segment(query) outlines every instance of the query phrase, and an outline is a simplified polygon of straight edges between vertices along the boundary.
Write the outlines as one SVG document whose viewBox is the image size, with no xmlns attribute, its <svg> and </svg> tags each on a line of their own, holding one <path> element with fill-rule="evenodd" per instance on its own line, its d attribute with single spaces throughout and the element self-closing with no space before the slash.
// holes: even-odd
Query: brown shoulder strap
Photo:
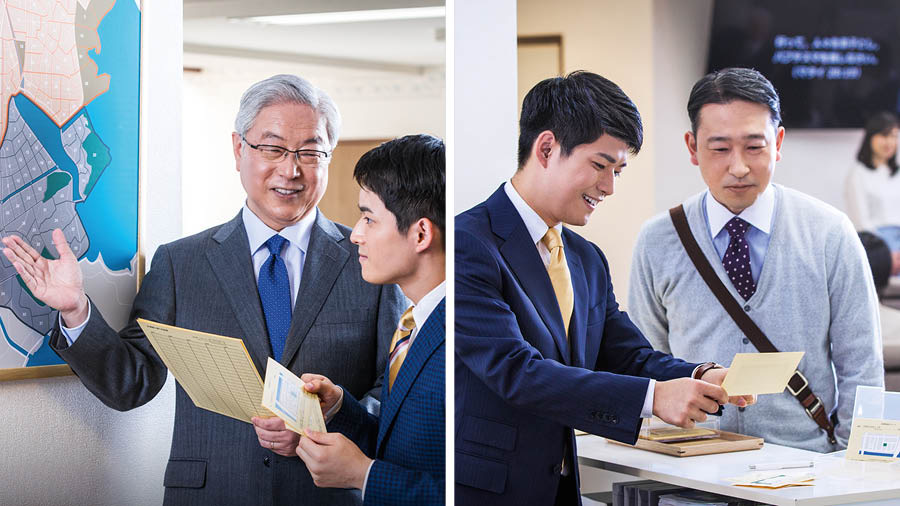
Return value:
<svg viewBox="0 0 900 506">
<path fill-rule="evenodd" d="M 722 306 L 744 334 L 760 352 L 778 352 L 775 347 L 730 293 L 716 273 L 703 253 L 690 230 L 683 204 L 669 209 L 670 216 L 677 233 L 689 257 L 700 275 Z M 831 443 L 835 445 L 834 428 L 821 401 L 813 394 L 805 377 L 798 370 L 788 381 L 788 390 L 801 404 L 807 413 L 827 434 Z"/>
</svg>

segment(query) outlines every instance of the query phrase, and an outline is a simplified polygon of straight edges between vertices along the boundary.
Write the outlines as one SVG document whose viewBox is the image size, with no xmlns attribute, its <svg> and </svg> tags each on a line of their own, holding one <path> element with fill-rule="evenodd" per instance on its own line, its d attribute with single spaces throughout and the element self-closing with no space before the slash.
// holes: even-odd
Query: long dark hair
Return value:
<svg viewBox="0 0 900 506">
<path fill-rule="evenodd" d="M 880 112 L 869 119 L 865 127 L 865 135 L 857 155 L 857 159 L 868 168 L 872 170 L 876 169 L 873 164 L 872 157 L 871 140 L 873 136 L 877 134 L 888 135 L 895 128 L 900 127 L 900 122 L 895 114 L 888 112 Z M 893 177 L 899 171 L 896 154 L 896 150 L 894 154 L 887 162 Z"/>
</svg>

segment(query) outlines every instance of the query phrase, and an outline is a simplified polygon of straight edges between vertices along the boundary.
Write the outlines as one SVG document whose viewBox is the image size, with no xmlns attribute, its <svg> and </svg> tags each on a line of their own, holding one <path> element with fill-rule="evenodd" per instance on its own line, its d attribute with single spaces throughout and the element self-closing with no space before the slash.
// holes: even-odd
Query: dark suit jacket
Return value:
<svg viewBox="0 0 900 506">
<path fill-rule="evenodd" d="M 96 307 L 80 336 L 70 348 L 57 327 L 51 336 L 51 344 L 93 394 L 110 407 L 123 411 L 142 405 L 154 397 L 166 381 L 167 370 L 134 320 L 139 318 L 242 339 L 262 377 L 271 351 L 253 269 L 246 232 L 239 212 L 235 219 L 203 232 L 159 247 L 134 303 L 129 324 L 119 334 L 109 327 Z M 348 228 L 331 222 L 319 213 L 313 227 L 292 321 L 281 362 L 296 374 L 315 371 L 339 382 L 355 395 L 377 394 L 393 330 L 406 302 L 396 285 L 374 286 L 362 281 L 356 247 L 350 243 Z M 351 505 L 360 503 L 358 492 L 316 488 L 303 462 L 298 457 L 281 457 L 260 446 L 252 425 L 195 407 L 183 389 L 178 385 L 171 454 L 164 478 L 166 505 L 195 504 L 223 505 L 328 504 Z"/>
<path fill-rule="evenodd" d="M 561 462 L 567 452 L 567 467 L 576 474 L 564 496 L 579 498 L 573 427 L 630 444 L 636 440 L 641 421 L 640 415 L 650 377 L 663 380 L 691 375 L 695 366 L 654 350 L 623 311 L 619 311 L 612 289 L 607 262 L 599 248 L 567 229 L 562 230 L 564 249 L 572 280 L 575 303 L 568 340 L 550 279 L 524 223 L 501 187 L 485 202 L 456 217 L 455 240 L 455 355 L 455 498 L 458 505 L 553 505 L 560 481 Z"/>
<path fill-rule="evenodd" d="M 393 388 L 389 390 L 386 381 L 383 387 L 380 417 L 371 416 L 346 390 L 342 407 L 328 425 L 329 431 L 340 432 L 358 444 L 367 456 L 376 459 L 370 470 L 364 496 L 364 505 L 422 506 L 444 504 L 445 448 L 445 358 L 444 354 L 445 330 L 445 301 L 442 300 L 435 308 L 418 333 L 397 375 Z"/>
</svg>

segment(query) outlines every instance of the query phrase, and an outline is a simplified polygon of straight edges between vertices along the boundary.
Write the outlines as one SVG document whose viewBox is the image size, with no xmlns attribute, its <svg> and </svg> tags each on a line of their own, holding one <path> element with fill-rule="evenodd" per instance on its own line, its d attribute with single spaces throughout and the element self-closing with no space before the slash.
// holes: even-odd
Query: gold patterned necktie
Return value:
<svg viewBox="0 0 900 506">
<path fill-rule="evenodd" d="M 394 382 L 405 358 L 410 345 L 410 339 L 412 332 L 415 327 L 415 322 L 412 315 L 413 307 L 411 305 L 403 314 L 393 336 L 390 349 L 391 349 L 389 361 L 389 389 L 392 388 Z"/>
<path fill-rule="evenodd" d="M 567 264 L 560 234 L 558 230 L 551 227 L 541 240 L 550 252 L 550 261 L 547 269 L 558 303 L 563 320 L 567 338 L 569 325 L 574 305 L 574 297 L 570 273 Z"/>
</svg>

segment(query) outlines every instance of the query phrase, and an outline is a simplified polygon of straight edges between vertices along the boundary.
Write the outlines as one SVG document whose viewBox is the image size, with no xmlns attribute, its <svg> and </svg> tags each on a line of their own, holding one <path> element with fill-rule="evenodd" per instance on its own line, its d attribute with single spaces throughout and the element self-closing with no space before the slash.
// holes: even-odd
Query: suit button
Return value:
<svg viewBox="0 0 900 506">
<path fill-rule="evenodd" d="M 739 407 L 738 410 L 739 412 L 743 412 L 745 411 L 745 407 Z"/>
<path fill-rule="evenodd" d="M 598 420 L 601 418 L 601 414 L 599 412 L 595 411 L 591 413 L 592 418 L 596 420 Z"/>
<path fill-rule="evenodd" d="M 551 468 L 551 473 L 555 475 L 559 475 L 561 473 L 562 469 L 562 468 L 561 464 L 557 464 Z"/>
<path fill-rule="evenodd" d="M 263 462 L 263 463 L 266 467 L 270 467 L 270 457 L 266 456 L 268 457 L 264 457 Z"/>
<path fill-rule="evenodd" d="M 748 304 L 749 305 L 745 305 L 743 308 L 745 312 L 750 312 L 751 310 L 751 306 Z"/>
<path fill-rule="evenodd" d="M 745 338 L 742 339 L 743 344 L 747 344 L 749 343 L 749 339 L 745 337 Z"/>
<path fill-rule="evenodd" d="M 611 420 L 613 424 L 617 424 L 618 423 L 618 419 L 617 416 L 613 415 L 611 418 Z"/>
</svg>

